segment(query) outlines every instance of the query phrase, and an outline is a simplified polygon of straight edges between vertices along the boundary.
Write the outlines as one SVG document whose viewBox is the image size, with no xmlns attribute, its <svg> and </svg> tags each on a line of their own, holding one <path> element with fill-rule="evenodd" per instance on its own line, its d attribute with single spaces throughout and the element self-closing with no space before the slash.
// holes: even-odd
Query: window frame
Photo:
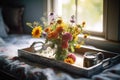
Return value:
<svg viewBox="0 0 120 80">
<path fill-rule="evenodd" d="M 118 41 L 116 42 L 120 41 L 120 36 L 119 31 L 120 33 L 120 27 L 119 29 L 120 23 L 119 24 L 120 20 L 120 8 L 119 4 L 120 6 L 120 1 L 118 0 L 112 1 L 114 0 L 104 0 L 104 7 L 105 5 L 104 14 L 104 20 L 105 24 L 104 22 L 105 30 L 105 39 L 113 41 Z"/>
</svg>

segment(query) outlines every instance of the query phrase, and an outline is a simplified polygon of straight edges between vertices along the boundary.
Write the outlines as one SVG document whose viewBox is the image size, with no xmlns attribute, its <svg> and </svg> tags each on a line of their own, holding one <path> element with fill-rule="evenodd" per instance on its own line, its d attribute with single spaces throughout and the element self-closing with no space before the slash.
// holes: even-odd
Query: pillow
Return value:
<svg viewBox="0 0 120 80">
<path fill-rule="evenodd" d="M 6 27 L 7 27 L 4 22 L 3 19 L 2 12 L 2 8 L 0 8 L 0 37 L 7 37 L 8 36 L 6 31 Z"/>
<path fill-rule="evenodd" d="M 5 6 L 7 7 L 3 7 L 3 12 L 2 10 L 4 20 L 6 24 L 9 28 L 10 29 L 9 33 L 19 33 L 17 34 L 22 33 L 23 33 L 22 24 L 23 26 L 22 22 L 23 24 L 22 19 L 23 15 L 22 17 L 24 8 L 21 6 L 17 6 L 19 7 L 15 6 L 16 7 L 11 6 Z"/>
</svg>

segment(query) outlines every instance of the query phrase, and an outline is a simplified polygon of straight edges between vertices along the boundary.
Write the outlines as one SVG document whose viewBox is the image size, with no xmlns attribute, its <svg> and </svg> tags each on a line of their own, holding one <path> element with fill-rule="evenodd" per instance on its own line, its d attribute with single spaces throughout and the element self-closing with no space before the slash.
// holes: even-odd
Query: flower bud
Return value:
<svg viewBox="0 0 120 80">
<path fill-rule="evenodd" d="M 71 53 L 69 54 L 68 54 L 67 58 L 72 58 L 74 62 L 76 61 L 76 57 L 75 54 Z"/>
</svg>

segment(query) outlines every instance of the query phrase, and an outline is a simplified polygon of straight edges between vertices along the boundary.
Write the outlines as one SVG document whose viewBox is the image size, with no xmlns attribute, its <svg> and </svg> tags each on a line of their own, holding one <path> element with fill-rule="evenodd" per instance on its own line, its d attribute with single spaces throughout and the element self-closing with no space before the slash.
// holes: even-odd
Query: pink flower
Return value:
<svg viewBox="0 0 120 80">
<path fill-rule="evenodd" d="M 67 32 L 68 33 L 64 33 L 62 36 L 62 40 L 65 41 L 71 41 L 72 39 L 72 34 L 71 34 Z"/>
<path fill-rule="evenodd" d="M 72 15 L 70 21 L 71 23 L 75 23 L 75 17 L 76 16 Z"/>
<path fill-rule="evenodd" d="M 76 61 L 76 57 L 75 54 L 71 53 L 69 54 L 68 54 L 67 58 L 72 58 L 74 62 Z"/>
</svg>

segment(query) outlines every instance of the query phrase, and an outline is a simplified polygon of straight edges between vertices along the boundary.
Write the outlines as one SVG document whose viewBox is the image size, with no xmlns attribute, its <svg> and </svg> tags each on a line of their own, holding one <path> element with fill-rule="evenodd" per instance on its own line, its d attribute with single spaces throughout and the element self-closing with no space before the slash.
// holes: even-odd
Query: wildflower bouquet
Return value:
<svg viewBox="0 0 120 80">
<path fill-rule="evenodd" d="M 43 33 L 46 39 L 45 44 L 48 43 L 52 44 L 49 46 L 54 49 L 56 49 L 54 55 L 56 60 L 60 60 L 65 62 L 68 63 L 73 64 L 75 62 L 76 58 L 74 53 L 72 52 L 76 51 L 73 49 L 77 48 L 81 48 L 80 47 L 83 43 L 83 41 L 79 42 L 78 41 L 78 35 L 83 33 L 83 29 L 85 25 L 85 23 L 84 21 L 81 25 L 79 24 L 75 24 L 75 19 L 74 14 L 72 17 L 71 15 L 70 23 L 68 24 L 63 21 L 62 17 L 55 17 L 54 13 L 50 13 L 49 18 L 50 16 L 50 24 L 45 27 L 45 25 L 43 30 L 43 27 L 38 23 L 34 22 L 34 25 L 30 24 L 32 23 L 28 23 L 26 24 L 32 28 L 32 36 L 36 38 L 38 38 L 42 36 Z M 85 36 L 87 35 L 83 36 L 86 38 Z"/>
</svg>

